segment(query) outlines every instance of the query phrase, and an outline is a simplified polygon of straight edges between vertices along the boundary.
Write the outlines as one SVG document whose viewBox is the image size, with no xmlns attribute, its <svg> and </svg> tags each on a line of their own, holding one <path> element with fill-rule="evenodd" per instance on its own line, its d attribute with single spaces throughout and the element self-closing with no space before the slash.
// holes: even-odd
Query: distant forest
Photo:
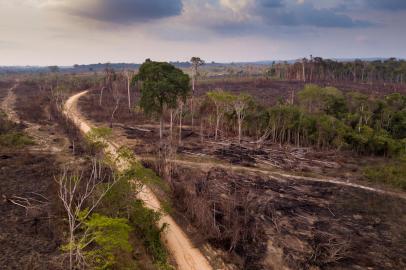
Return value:
<svg viewBox="0 0 406 270">
<path fill-rule="evenodd" d="M 211 67 L 226 68 L 221 74 L 223 76 L 241 75 L 260 76 L 281 80 L 302 81 L 308 83 L 325 81 L 367 83 L 392 83 L 405 84 L 406 80 L 406 60 L 393 58 L 385 59 L 371 59 L 339 60 L 326 59 L 311 56 L 310 58 L 305 58 L 294 61 L 272 61 L 237 63 L 216 63 L 214 62 L 206 63 L 203 69 L 210 69 Z M 12 67 L 0 66 L 0 74 L 29 73 L 43 73 L 54 72 L 73 73 L 104 72 L 106 68 L 111 68 L 117 71 L 129 69 L 135 70 L 139 68 L 140 64 L 116 63 L 97 63 L 99 64 L 79 65 L 61 67 L 55 66 L 44 67 L 28 66 L 16 66 Z M 191 67 L 190 62 L 169 62 L 179 68 L 185 69 Z M 226 74 L 229 66 L 233 72 Z M 238 67 L 240 71 L 234 72 L 233 68 Z"/>
<path fill-rule="evenodd" d="M 320 57 L 310 57 L 310 59 L 304 58 L 294 63 L 283 62 L 281 63 L 273 63 L 267 74 L 269 77 L 285 80 L 295 80 L 307 82 L 334 81 L 349 81 L 361 83 L 372 83 L 376 82 L 383 83 L 395 83 L 404 84 L 406 81 L 406 61 L 393 58 L 383 60 L 365 61 L 361 60 L 347 61 L 336 61 L 329 59 L 324 59 Z"/>
</svg>

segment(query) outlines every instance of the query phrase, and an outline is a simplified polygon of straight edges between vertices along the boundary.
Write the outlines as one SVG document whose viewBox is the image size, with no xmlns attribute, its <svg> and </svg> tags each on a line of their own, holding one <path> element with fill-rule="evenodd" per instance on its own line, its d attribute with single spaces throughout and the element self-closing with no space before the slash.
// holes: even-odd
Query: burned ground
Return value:
<svg viewBox="0 0 406 270">
<path fill-rule="evenodd" d="M 188 221 L 196 228 L 194 232 L 197 240 L 206 240 L 215 246 L 231 252 L 229 256 L 238 256 L 241 260 L 240 269 L 280 269 L 277 264 L 278 260 L 292 269 L 367 269 L 404 269 L 406 265 L 406 208 L 402 201 L 395 199 L 351 188 L 324 183 L 300 182 L 288 179 L 277 179 L 266 176 L 231 173 L 221 169 L 213 169 L 207 172 L 193 170 L 189 168 L 179 168 L 172 178 L 174 190 L 174 203 L 181 221 L 186 216 Z"/>
<path fill-rule="evenodd" d="M 57 204 L 56 187 L 53 180 L 54 175 L 55 161 L 54 157 L 47 154 L 29 154 L 24 150 L 20 151 L 11 150 L 3 151 L 0 160 L 0 192 L 1 196 L 0 209 L 1 218 L 0 223 L 0 264 L 6 269 L 59 269 L 58 257 L 60 253 L 61 239 L 62 235 L 58 228 L 58 218 L 60 213 Z M 11 202 L 22 203 L 20 197 L 30 200 L 31 207 L 27 209 Z"/>
<path fill-rule="evenodd" d="M 56 190 L 56 185 L 53 178 L 59 163 L 53 154 L 46 152 L 31 152 L 31 148 L 35 148 L 35 145 L 21 148 L 0 146 L 1 153 L 0 158 L 0 213 L 1 217 L 0 222 L 0 264 L 3 269 L 61 269 L 61 263 L 59 259 L 62 235 L 60 223 L 60 210 Z M 7 124 L 5 119 L 2 115 L 2 125 L 11 128 L 13 132 L 22 132 L 26 126 L 23 124 L 19 125 Z M 0 89 L 1 97 L 4 98 L 13 83 L 9 83 Z"/>
<path fill-rule="evenodd" d="M 274 177 L 258 172 L 238 172 L 224 168 L 233 165 L 264 169 L 288 171 L 303 174 L 330 176 L 346 181 L 360 180 L 360 168 L 366 164 L 374 164 L 382 161 L 375 157 L 360 157 L 354 154 L 337 151 L 327 151 L 319 152 L 306 148 L 285 147 L 270 144 L 258 149 L 251 141 L 243 140 L 242 146 L 236 145 L 230 141 L 214 142 L 208 134 L 201 143 L 199 135 L 186 126 L 182 132 L 183 142 L 176 149 L 176 158 L 197 164 L 195 166 L 176 163 L 170 182 L 172 189 L 171 197 L 176 219 L 194 238 L 197 244 L 208 242 L 223 252 L 225 259 L 241 269 L 323 269 L 404 269 L 406 265 L 405 249 L 406 221 L 404 202 L 399 199 L 346 186 L 319 182 L 306 182 L 285 177 Z M 156 154 L 159 136 L 157 123 L 139 113 L 129 113 L 124 101 L 114 123 L 114 139 L 120 144 L 129 146 L 152 167 L 150 157 Z M 259 81 L 257 85 L 252 82 L 222 85 L 228 90 L 242 91 L 254 87 L 256 96 L 270 104 L 282 96 L 288 95 L 292 87 L 303 88 L 303 83 L 293 82 Z M 92 121 L 105 126 L 109 121 L 113 102 L 105 98 L 101 107 L 98 103 L 99 94 L 96 90 L 79 102 L 82 113 Z M 389 85 L 382 92 L 378 86 L 373 89 L 367 85 L 355 88 L 368 93 L 380 95 L 396 91 Z M 198 87 L 199 91 L 206 91 L 218 86 L 218 81 L 205 90 L 203 84 Z M 349 84 L 345 91 L 351 90 L 357 86 Z M 126 100 L 126 93 L 122 91 L 122 100 Z M 225 166 L 216 168 L 217 163 Z M 212 163 L 208 168 L 204 163 Z"/>
<path fill-rule="evenodd" d="M 259 101 L 265 105 L 274 105 L 277 101 L 282 100 L 284 101 L 291 96 L 292 90 L 296 93 L 303 89 L 306 83 L 299 81 L 281 81 L 258 78 L 256 79 L 246 79 L 240 80 L 220 79 L 209 81 L 203 81 L 198 84 L 196 94 L 202 95 L 209 91 L 220 88 L 227 91 L 239 93 L 249 93 Z M 372 84 L 348 82 L 314 82 L 322 87 L 329 86 L 333 86 L 344 92 L 355 91 L 363 93 L 372 96 L 381 97 L 388 94 L 396 92 L 402 93 L 406 93 L 406 85 L 392 84 Z"/>
</svg>

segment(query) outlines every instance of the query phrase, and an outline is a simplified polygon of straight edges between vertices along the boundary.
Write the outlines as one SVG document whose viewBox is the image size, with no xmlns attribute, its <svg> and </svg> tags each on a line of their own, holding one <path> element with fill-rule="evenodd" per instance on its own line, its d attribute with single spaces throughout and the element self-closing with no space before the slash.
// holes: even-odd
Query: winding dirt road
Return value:
<svg viewBox="0 0 406 270">
<path fill-rule="evenodd" d="M 163 236 L 166 245 L 177 264 L 177 269 L 182 270 L 209 270 L 213 269 L 204 255 L 200 251 L 198 248 L 194 247 L 190 240 L 175 221 L 168 215 L 164 215 L 159 222 L 159 225 L 167 224 L 169 225 Z M 74 121 L 83 133 L 88 133 L 91 129 L 91 127 L 81 115 L 77 108 L 77 100 L 89 91 L 84 91 L 69 98 L 65 104 L 64 109 L 64 114 Z M 161 206 L 158 200 L 154 194 L 146 185 L 138 197 L 144 201 L 146 206 L 154 210 L 161 209 Z M 111 154 L 116 156 L 118 148 L 115 144 L 108 142 L 107 151 Z M 125 164 L 120 164 L 121 166 L 125 166 Z"/>
</svg>

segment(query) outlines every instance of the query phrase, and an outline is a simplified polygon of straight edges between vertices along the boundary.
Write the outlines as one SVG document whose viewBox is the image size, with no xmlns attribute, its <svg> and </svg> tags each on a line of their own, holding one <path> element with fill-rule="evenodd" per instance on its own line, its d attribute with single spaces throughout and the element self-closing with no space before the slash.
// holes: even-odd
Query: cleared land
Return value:
<svg viewBox="0 0 406 270">
<path fill-rule="evenodd" d="M 201 144 L 198 131 L 192 131 L 186 122 L 186 128 L 182 131 L 183 145 L 176 148 L 169 161 L 172 167 L 171 181 L 172 193 L 168 195 L 172 200 L 175 210 L 175 216 L 197 243 L 210 243 L 224 259 L 241 269 L 325 269 L 363 269 L 367 268 L 402 269 L 406 266 L 405 250 L 406 218 L 403 194 L 383 188 L 382 192 L 371 192 L 369 183 L 360 181 L 361 173 L 359 169 L 365 164 L 381 163 L 382 159 L 374 157 L 362 158 L 352 153 L 332 152 L 318 152 L 310 149 L 282 148 L 277 145 L 269 145 L 261 149 L 255 149 L 247 140 L 241 148 L 228 141 L 216 142 L 208 135 Z M 158 125 L 140 113 L 130 113 L 124 104 L 116 114 L 114 129 L 115 143 L 132 147 L 137 155 L 144 157 L 145 165 L 155 168 L 156 142 L 158 138 Z M 98 126 L 108 126 L 113 105 L 107 98 L 103 100 L 103 106 L 99 107 L 99 92 L 95 91 L 82 98 L 78 106 L 86 116 Z M 268 85 L 263 93 L 254 89 L 251 94 L 257 97 L 268 95 L 270 104 L 277 99 L 279 90 L 286 95 L 286 89 L 275 89 Z M 303 181 L 298 175 L 317 177 L 329 175 L 336 177 L 337 183 L 317 181 Z M 249 88 L 250 82 L 240 84 L 232 82 L 230 88 L 240 90 Z M 269 81 L 270 85 L 280 84 L 285 86 L 298 83 L 274 82 Z M 351 183 L 361 183 L 366 189 L 351 187 Z M 126 94 L 123 90 L 121 99 L 125 100 Z"/>
</svg>

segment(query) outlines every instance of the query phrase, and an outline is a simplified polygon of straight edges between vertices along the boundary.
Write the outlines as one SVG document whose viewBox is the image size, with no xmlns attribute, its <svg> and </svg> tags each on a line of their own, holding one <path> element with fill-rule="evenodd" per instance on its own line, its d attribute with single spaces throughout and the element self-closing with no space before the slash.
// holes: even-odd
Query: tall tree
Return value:
<svg viewBox="0 0 406 270">
<path fill-rule="evenodd" d="M 125 72 L 125 74 L 127 81 L 127 87 L 128 103 L 128 108 L 131 113 L 131 111 L 131 82 L 133 74 L 133 71 L 127 69 Z"/>
<path fill-rule="evenodd" d="M 163 136 L 164 116 L 164 112 L 166 108 L 172 109 L 177 107 L 178 101 L 181 100 L 185 101 L 190 91 L 190 78 L 181 70 L 166 62 L 157 62 L 149 60 L 143 63 L 139 70 L 138 74 L 133 77 L 133 82 L 142 81 L 140 92 L 141 92 L 140 106 L 146 114 L 157 114 L 160 119 L 160 139 L 162 140 Z"/>
<path fill-rule="evenodd" d="M 199 67 L 205 64 L 204 60 L 198 57 L 192 57 L 190 61 L 192 65 L 192 88 L 191 107 L 192 125 L 192 129 L 194 126 L 194 102 L 195 90 L 197 78 L 199 73 L 198 72 Z"/>
<path fill-rule="evenodd" d="M 250 95 L 246 94 L 240 94 L 238 95 L 233 97 L 232 102 L 237 118 L 238 128 L 238 140 L 239 144 L 241 143 L 242 127 L 243 122 L 246 116 L 247 106 L 248 108 L 249 103 L 252 99 Z"/>
<path fill-rule="evenodd" d="M 231 105 L 232 99 L 233 101 L 234 96 L 229 93 L 226 92 L 221 89 L 216 89 L 216 90 L 208 92 L 207 95 L 211 101 L 212 101 L 215 106 L 216 110 L 216 120 L 215 135 L 215 139 L 216 141 L 218 137 L 218 133 L 221 120 L 226 113 L 230 111 L 232 107 Z"/>
</svg>

